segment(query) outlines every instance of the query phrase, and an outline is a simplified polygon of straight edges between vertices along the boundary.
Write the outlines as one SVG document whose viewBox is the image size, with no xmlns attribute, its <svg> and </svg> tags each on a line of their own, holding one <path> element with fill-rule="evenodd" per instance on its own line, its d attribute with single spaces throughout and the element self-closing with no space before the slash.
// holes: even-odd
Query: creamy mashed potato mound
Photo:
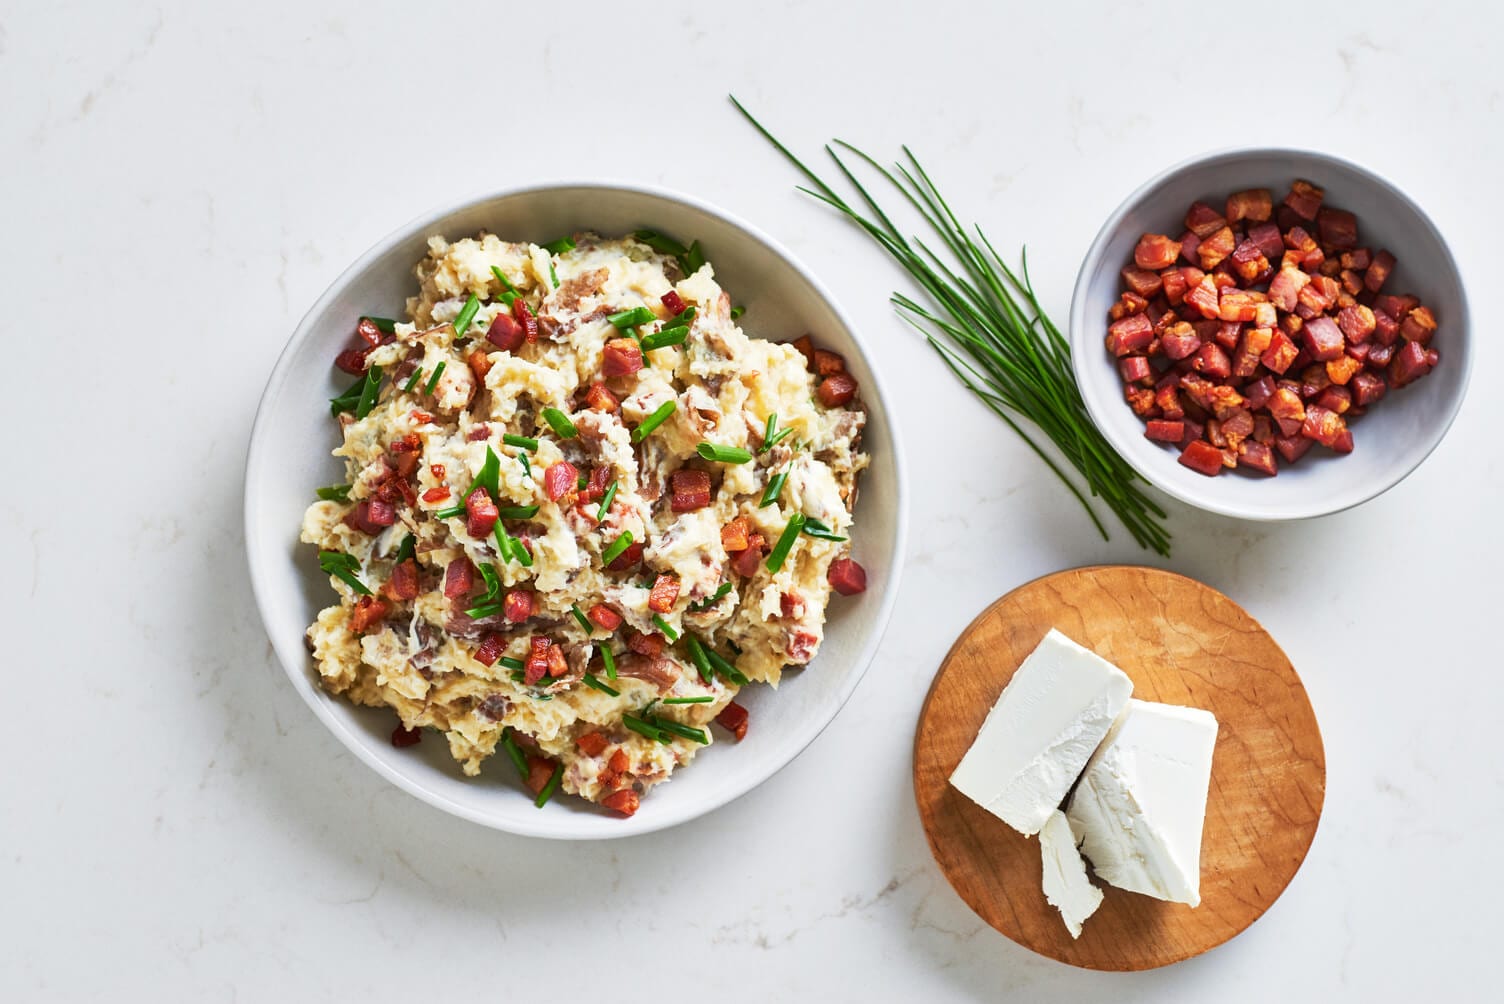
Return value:
<svg viewBox="0 0 1504 1004">
<path fill-rule="evenodd" d="M 391 707 L 406 730 L 437 729 L 467 775 L 502 748 L 506 771 L 520 758 L 533 777 L 630 815 L 641 792 L 662 781 L 718 734 L 709 727 L 731 704 L 743 680 L 777 685 L 784 668 L 813 660 L 822 639 L 833 561 L 850 557 L 850 539 L 865 416 L 858 397 L 828 408 L 803 350 L 745 334 L 708 263 L 686 276 L 680 259 L 638 241 L 582 234 L 562 253 L 485 234 L 451 244 L 433 236 L 404 320 L 364 360 L 384 373 L 372 403 L 339 414 L 348 498 L 316 501 L 304 516 L 301 539 L 346 564 L 329 579 L 340 600 L 319 614 L 307 637 L 324 689 L 360 704 Z M 686 307 L 695 310 L 684 343 L 643 352 L 646 366 L 609 379 L 602 368 L 609 340 L 650 337 Z M 475 535 L 463 504 L 491 454 L 497 456 L 495 531 Z M 497 314 L 536 318 L 537 338 L 508 351 L 487 339 Z M 701 507 L 675 512 L 675 473 L 686 470 L 709 474 L 710 496 Z M 643 548 L 631 568 L 608 570 L 601 554 L 628 531 Z M 797 513 L 825 533 L 798 535 L 775 572 L 768 556 Z M 751 462 L 722 464 L 696 453 L 700 443 L 748 450 Z M 764 542 L 755 564 L 722 531 L 736 520 L 741 531 Z M 691 638 L 727 661 L 735 672 L 701 672 Z M 654 319 L 623 332 L 608 318 L 641 306 Z M 636 443 L 632 431 L 670 400 L 675 410 Z M 612 631 L 578 619 L 601 606 L 622 620 Z M 649 607 L 665 577 L 679 585 L 667 611 Z M 547 488 L 565 462 L 578 474 L 558 499 Z M 577 434 L 561 435 L 542 416 L 547 407 L 567 415 Z M 462 338 L 453 325 L 473 295 L 479 305 Z M 546 674 L 534 660 L 537 637 L 554 649 Z M 785 437 L 763 450 L 770 414 Z M 776 500 L 760 505 L 771 480 L 783 476 Z M 537 441 L 536 449 L 504 441 L 508 435 Z M 617 486 L 604 515 L 602 487 Z"/>
</svg>

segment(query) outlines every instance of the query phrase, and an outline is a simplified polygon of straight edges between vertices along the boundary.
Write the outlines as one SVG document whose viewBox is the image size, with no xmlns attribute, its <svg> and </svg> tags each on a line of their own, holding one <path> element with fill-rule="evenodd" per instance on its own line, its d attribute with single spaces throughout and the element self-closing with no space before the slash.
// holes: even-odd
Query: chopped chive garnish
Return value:
<svg viewBox="0 0 1504 1004">
<path fill-rule="evenodd" d="M 486 591 L 482 598 L 482 602 L 489 602 L 499 597 L 502 586 L 499 574 L 494 566 L 487 564 L 483 564 L 478 567 L 486 587 Z"/>
<path fill-rule="evenodd" d="M 571 604 L 571 611 L 572 614 L 587 636 L 593 633 L 593 627 L 590 621 L 586 617 L 577 604 Z"/>
<path fill-rule="evenodd" d="M 689 739 L 703 745 L 707 745 L 711 742 L 704 730 L 684 725 L 674 721 L 655 717 L 652 724 L 668 733 Z"/>
<path fill-rule="evenodd" d="M 662 704 L 667 705 L 700 704 L 713 702 L 715 698 L 709 695 L 689 697 L 672 697 L 663 699 Z"/>
<path fill-rule="evenodd" d="M 622 721 L 627 728 L 657 742 L 667 744 L 668 740 L 663 730 L 648 722 L 630 714 L 624 714 Z"/>
<path fill-rule="evenodd" d="M 577 489 L 582 492 L 586 490 L 588 486 L 588 477 L 582 473 L 577 478 Z"/>
<path fill-rule="evenodd" d="M 602 565 L 609 565 L 624 553 L 633 542 L 633 534 L 629 531 L 623 531 L 605 550 L 601 556 Z"/>
<path fill-rule="evenodd" d="M 669 326 L 677 326 L 681 325 L 686 326 L 690 325 L 697 315 L 697 308 L 691 304 L 669 322 Z"/>
<path fill-rule="evenodd" d="M 600 650 L 602 659 L 608 678 L 613 680 L 617 679 L 617 670 L 615 658 L 609 647 L 609 644 L 604 644 Z"/>
<path fill-rule="evenodd" d="M 427 395 L 432 395 L 447 365 L 446 361 L 440 361 L 435 368 L 425 386 L 424 393 Z"/>
<path fill-rule="evenodd" d="M 523 567 L 532 567 L 534 559 L 531 553 L 519 538 L 507 536 L 507 542 L 513 556 Z"/>
<path fill-rule="evenodd" d="M 703 681 L 707 684 L 713 683 L 714 673 L 705 647 L 694 635 L 688 635 L 686 639 L 686 645 L 693 661 Z"/>
<path fill-rule="evenodd" d="M 474 293 L 470 295 L 453 322 L 456 341 L 464 337 L 480 306 L 480 300 Z"/>
<path fill-rule="evenodd" d="M 597 511 L 597 523 L 602 522 L 609 511 L 611 505 L 617 493 L 619 485 L 617 480 L 613 479 L 607 488 L 604 494 L 600 505 Z"/>
<path fill-rule="evenodd" d="M 710 608 L 717 603 L 730 592 L 732 587 L 730 582 L 723 582 L 713 594 L 695 603 L 690 604 L 689 610 L 693 612 L 700 612 Z"/>
<path fill-rule="evenodd" d="M 507 656 L 502 656 L 498 661 L 502 666 L 515 671 L 521 671 L 525 670 L 525 663 L 521 660 Z"/>
<path fill-rule="evenodd" d="M 478 488 L 483 488 L 495 500 L 499 495 L 500 458 L 488 443 L 486 454 L 486 458 L 480 471 L 465 494 L 466 499 Z"/>
<path fill-rule="evenodd" d="M 503 601 L 488 602 L 465 610 L 466 616 L 472 619 L 478 620 L 494 616 L 503 610 Z"/>
<path fill-rule="evenodd" d="M 555 255 L 574 249 L 577 245 L 570 237 L 566 236 L 541 245 L 543 249 Z"/>
<path fill-rule="evenodd" d="M 421 366 L 416 368 L 408 380 L 403 387 L 404 393 L 411 393 L 423 375 L 423 369 Z"/>
<path fill-rule="evenodd" d="M 373 365 L 367 372 L 355 410 L 356 419 L 362 419 L 368 415 L 377 402 L 382 376 L 382 367 Z"/>
<path fill-rule="evenodd" d="M 516 447 L 530 451 L 536 451 L 538 447 L 539 443 L 537 439 L 513 434 L 504 434 L 503 439 L 503 444 Z"/>
<path fill-rule="evenodd" d="M 433 515 L 439 519 L 447 519 L 465 515 L 467 511 L 465 505 L 461 504 L 447 507 L 434 511 Z"/>
<path fill-rule="evenodd" d="M 818 519 L 807 518 L 802 530 L 805 535 L 824 540 L 840 542 L 847 541 L 847 537 L 836 535 L 828 526 Z"/>
<path fill-rule="evenodd" d="M 503 286 L 504 290 L 515 295 L 518 291 L 499 266 L 493 265 L 490 268 L 493 274 Z"/>
<path fill-rule="evenodd" d="M 559 281 L 554 263 L 550 259 L 549 266 L 549 270 L 551 286 L 556 289 L 560 286 L 560 281 Z"/>
<path fill-rule="evenodd" d="M 780 496 L 790 471 L 786 468 L 769 479 L 764 493 L 759 502 L 759 508 L 764 508 L 775 504 Z"/>
<path fill-rule="evenodd" d="M 346 484 L 317 488 L 315 493 L 319 499 L 344 503 L 349 501 L 349 492 L 353 486 Z"/>
<path fill-rule="evenodd" d="M 587 685 L 608 695 L 614 697 L 620 696 L 620 692 L 609 686 L 590 673 L 584 673 L 583 680 Z"/>
<path fill-rule="evenodd" d="M 537 514 L 540 509 L 539 504 L 524 506 L 514 506 L 500 507 L 498 513 L 500 519 L 530 519 Z"/>
<path fill-rule="evenodd" d="M 752 461 L 752 454 L 744 448 L 714 444 L 707 442 L 700 442 L 696 448 L 698 454 L 704 459 L 717 462 L 731 464 L 744 464 Z"/>
<path fill-rule="evenodd" d="M 561 780 L 563 769 L 562 763 L 557 763 L 549 780 L 540 792 L 534 802 L 535 806 L 540 809 L 551 799 Z"/>
<path fill-rule="evenodd" d="M 705 265 L 706 261 L 699 242 L 695 239 L 684 254 L 682 265 L 686 275 L 692 275 Z"/>
<path fill-rule="evenodd" d="M 671 400 L 665 402 L 643 420 L 631 433 L 631 441 L 638 444 L 667 419 L 677 408 L 676 400 Z"/>
<path fill-rule="evenodd" d="M 578 436 L 578 431 L 576 427 L 567 415 L 559 409 L 551 407 L 542 409 L 542 416 L 557 436 L 563 439 L 571 439 Z"/>
<path fill-rule="evenodd" d="M 716 673 L 737 686 L 746 686 L 749 680 L 731 663 L 708 646 L 702 646 L 709 662 Z"/>
<path fill-rule="evenodd" d="M 370 316 L 362 316 L 359 320 L 369 321 L 375 325 L 381 332 L 388 334 L 395 334 L 395 321 L 389 318 Z"/>
<path fill-rule="evenodd" d="M 745 312 L 745 308 L 741 306 L 732 306 L 730 313 L 730 317 L 733 321 L 739 319 Z"/>
<path fill-rule="evenodd" d="M 640 306 L 609 315 L 607 319 L 611 324 L 620 330 L 628 330 L 634 327 L 654 321 L 656 317 L 652 310 L 644 306 Z"/>
<path fill-rule="evenodd" d="M 767 560 L 766 565 L 768 571 L 776 573 L 782 566 L 795 541 L 802 531 L 807 518 L 801 513 L 794 513 L 790 518 Z"/>
<path fill-rule="evenodd" d="M 411 534 L 407 534 L 400 544 L 394 559 L 395 563 L 400 564 L 404 561 L 414 557 L 415 549 L 415 537 Z"/>
<path fill-rule="evenodd" d="M 508 726 L 503 730 L 502 741 L 503 747 L 524 781 L 529 777 L 530 771 L 524 755 L 512 737 L 512 728 Z"/>
<path fill-rule="evenodd" d="M 368 596 L 372 595 L 371 591 L 354 573 L 360 566 L 359 562 L 351 555 L 335 551 L 319 551 L 319 564 L 323 571 L 341 580 L 358 594 Z"/>
<path fill-rule="evenodd" d="M 641 339 L 641 348 L 644 353 L 665 347 L 683 344 L 688 336 L 689 328 L 681 325 L 664 329 L 658 332 L 647 335 Z"/>
<path fill-rule="evenodd" d="M 766 422 L 764 438 L 757 451 L 760 454 L 772 448 L 792 434 L 793 428 L 778 429 L 778 420 L 776 412 L 770 412 Z"/>
<path fill-rule="evenodd" d="M 673 239 L 651 230 L 641 230 L 634 232 L 633 237 L 655 250 L 665 254 L 676 256 L 683 256 L 688 254 L 689 250 Z"/>
<path fill-rule="evenodd" d="M 332 415 L 336 417 L 343 412 L 353 411 L 359 400 L 367 378 L 363 374 L 353 385 L 337 397 L 330 399 L 330 410 Z"/>
<path fill-rule="evenodd" d="M 670 643 L 676 642 L 679 637 L 679 633 L 660 615 L 655 614 L 652 619 L 654 623 L 666 637 Z"/>
<path fill-rule="evenodd" d="M 530 463 L 526 453 L 517 454 L 517 457 L 521 464 L 526 475 L 531 478 L 532 476 L 532 471 Z"/>
</svg>

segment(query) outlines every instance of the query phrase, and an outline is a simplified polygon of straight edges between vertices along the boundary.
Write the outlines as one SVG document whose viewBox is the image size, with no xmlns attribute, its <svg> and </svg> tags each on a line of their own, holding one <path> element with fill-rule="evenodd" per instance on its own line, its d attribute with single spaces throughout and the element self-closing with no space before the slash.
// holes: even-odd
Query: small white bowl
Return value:
<svg viewBox="0 0 1504 1004">
<path fill-rule="evenodd" d="M 896 596 L 906 531 L 903 466 L 879 376 L 867 361 L 850 323 L 821 284 L 785 250 L 745 222 L 697 200 L 653 188 L 588 182 L 506 191 L 437 210 L 400 228 L 373 247 L 337 279 L 301 321 L 268 379 L 252 432 L 245 482 L 246 541 L 252 584 L 266 629 L 294 687 L 336 738 L 385 778 L 434 806 L 478 823 L 517 834 L 564 839 L 602 839 L 645 833 L 692 819 L 739 797 L 786 765 L 824 729 L 852 693 L 875 652 Z M 833 597 L 824 643 L 813 665 L 787 675 L 778 691 L 755 685 L 744 692 L 752 723 L 744 742 L 718 742 L 645 798 L 637 814 L 625 820 L 573 797 L 560 797 L 538 810 L 502 755 L 487 762 L 479 778 L 466 778 L 432 732 L 415 748 L 395 749 L 389 739 L 397 720 L 390 710 L 361 708 L 321 690 L 303 636 L 317 611 L 335 599 L 311 549 L 297 541 L 301 519 L 315 487 L 342 480 L 343 468 L 330 454 L 338 439 L 326 402 L 349 381 L 330 365 L 362 314 L 401 316 L 405 296 L 417 291 L 412 272 L 433 233 L 456 239 L 486 230 L 508 238 L 541 241 L 585 229 L 616 236 L 642 227 L 701 242 L 721 284 L 747 312 L 743 324 L 752 335 L 784 342 L 810 332 L 820 344 L 843 354 L 859 382 L 869 416 L 864 442 L 873 462 L 861 480 L 853 553 L 869 573 L 869 590 L 859 597 Z"/>
<path fill-rule="evenodd" d="M 1250 149 L 1203 155 L 1171 168 L 1134 191 L 1108 219 L 1084 258 L 1074 291 L 1069 323 L 1074 372 L 1091 417 L 1112 445 L 1146 480 L 1185 503 L 1232 517 L 1269 521 L 1314 517 L 1353 507 L 1388 490 L 1414 470 L 1440 442 L 1460 408 L 1471 368 L 1470 323 L 1466 296 L 1456 262 L 1433 222 L 1394 185 L 1357 165 L 1317 152 L 1280 149 Z M 1120 270 L 1130 264 L 1137 241 L 1146 231 L 1180 236 L 1187 207 L 1199 198 L 1218 208 L 1232 192 L 1260 186 L 1271 190 L 1278 201 L 1297 177 L 1326 189 L 1325 204 L 1357 214 L 1360 246 L 1389 249 L 1399 261 L 1383 291 L 1414 294 L 1435 312 L 1440 326 L 1430 346 L 1440 352 L 1440 364 L 1422 380 L 1388 394 L 1351 425 L 1356 447 L 1353 453 L 1340 456 L 1319 446 L 1272 478 L 1231 470 L 1211 479 L 1178 464 L 1178 450 L 1145 439 L 1143 422 L 1126 404 L 1115 361 L 1104 347 L 1108 310 L 1121 291 Z"/>
</svg>

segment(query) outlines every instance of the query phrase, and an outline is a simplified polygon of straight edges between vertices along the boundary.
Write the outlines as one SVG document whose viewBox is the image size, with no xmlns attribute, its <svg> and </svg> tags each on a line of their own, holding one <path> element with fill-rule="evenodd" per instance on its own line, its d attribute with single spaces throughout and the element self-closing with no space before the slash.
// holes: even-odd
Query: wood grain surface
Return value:
<svg viewBox="0 0 1504 1004">
<path fill-rule="evenodd" d="M 1223 594 L 1181 575 L 1142 567 L 1100 566 L 1064 571 L 1026 584 L 993 603 L 964 632 L 943 661 L 921 711 L 915 740 L 914 783 L 920 814 L 934 856 L 957 893 L 990 925 L 1024 947 L 1069 964 L 1099 970 L 1141 970 L 1175 963 L 1219 945 L 1245 929 L 1271 905 L 1295 875 L 1314 837 L 1324 800 L 1325 762 L 1319 729 L 1302 683 L 1282 650 L 1255 620 Z M 1105 900 L 1075 941 L 1041 891 L 1041 862 L 1038 838 L 1025 838 L 952 788 L 947 780 L 973 740 L 992 705 L 1021 662 L 1052 626 L 1119 666 L 1134 681 L 1133 697 L 1207 709 L 1219 719 L 1201 858 L 1201 905 L 1195 909 L 1102 885 Z"/>
</svg>

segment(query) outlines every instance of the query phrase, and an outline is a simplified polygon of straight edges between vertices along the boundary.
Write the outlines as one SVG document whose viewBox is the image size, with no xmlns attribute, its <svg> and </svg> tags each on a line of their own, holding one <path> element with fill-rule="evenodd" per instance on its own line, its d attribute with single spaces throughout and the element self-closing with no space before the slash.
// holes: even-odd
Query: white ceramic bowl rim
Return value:
<svg viewBox="0 0 1504 1004">
<path fill-rule="evenodd" d="M 743 787 L 720 789 L 712 796 L 670 812 L 644 813 L 621 822 L 620 828 L 604 837 L 573 832 L 555 825 L 541 812 L 537 824 L 509 822 L 505 826 L 498 820 L 396 773 L 370 752 L 363 737 L 354 733 L 313 690 L 295 687 L 315 714 L 346 748 L 390 782 L 438 809 L 480 824 L 520 835 L 560 839 L 607 839 L 639 835 L 674 826 L 715 810 L 752 790 L 793 761 L 833 721 L 864 676 L 884 636 L 897 597 L 908 533 L 905 464 L 884 381 L 871 356 L 865 352 L 871 376 L 864 398 L 877 397 L 890 428 L 896 515 L 887 577 L 864 595 L 881 604 L 869 635 L 826 713 L 813 716 L 801 731 L 787 738 L 779 756 L 769 758 L 767 769 Z M 703 200 L 664 187 L 607 179 L 557 181 L 495 190 L 464 198 L 418 216 L 388 233 L 340 274 L 306 312 L 283 349 L 267 381 L 253 424 L 246 463 L 244 489 L 250 488 L 267 459 L 260 447 L 269 399 L 290 370 L 297 346 L 307 337 L 314 323 L 350 280 L 415 233 L 480 203 L 557 190 L 586 189 L 633 193 L 682 204 L 739 229 L 795 270 L 814 290 L 850 334 L 859 341 L 855 325 L 825 285 L 784 246 L 750 223 Z M 259 612 L 265 622 L 269 591 L 262 568 L 259 530 L 247 489 L 245 502 L 246 548 L 251 581 Z M 301 644 L 289 647 L 284 638 L 270 638 L 287 674 L 306 673 L 308 656 Z"/>
<path fill-rule="evenodd" d="M 1082 382 L 1083 352 L 1092 348 L 1077 337 L 1088 321 L 1082 316 L 1093 276 L 1092 267 L 1103 255 L 1106 247 L 1117 234 L 1125 218 L 1160 187 L 1182 172 L 1254 156 L 1286 157 L 1325 162 L 1364 178 L 1394 201 L 1410 210 L 1435 242 L 1443 257 L 1441 266 L 1457 277 L 1461 314 L 1454 322 L 1467 339 L 1471 337 L 1471 318 L 1462 271 L 1438 227 L 1422 207 L 1387 179 L 1350 160 L 1320 151 L 1288 147 L 1234 147 L 1193 155 L 1155 174 L 1125 197 L 1104 223 L 1083 258 L 1073 290 L 1069 322 L 1071 346 L 1078 384 Z M 1100 401 L 1087 394 L 1082 394 L 1093 421 L 1118 451 L 1150 484 L 1189 505 L 1231 517 L 1262 521 L 1312 518 L 1350 509 L 1387 491 L 1413 472 L 1439 446 L 1460 410 L 1471 378 L 1472 351 L 1454 352 L 1449 358 L 1463 367 L 1458 392 L 1451 399 L 1428 447 L 1406 464 L 1393 465 L 1385 476 L 1369 482 L 1364 490 L 1347 495 L 1335 505 L 1301 511 L 1264 512 L 1255 507 L 1224 503 L 1195 492 L 1193 480 L 1177 481 L 1155 477 L 1139 463 L 1117 434 L 1117 423 L 1099 412 Z"/>
</svg>

